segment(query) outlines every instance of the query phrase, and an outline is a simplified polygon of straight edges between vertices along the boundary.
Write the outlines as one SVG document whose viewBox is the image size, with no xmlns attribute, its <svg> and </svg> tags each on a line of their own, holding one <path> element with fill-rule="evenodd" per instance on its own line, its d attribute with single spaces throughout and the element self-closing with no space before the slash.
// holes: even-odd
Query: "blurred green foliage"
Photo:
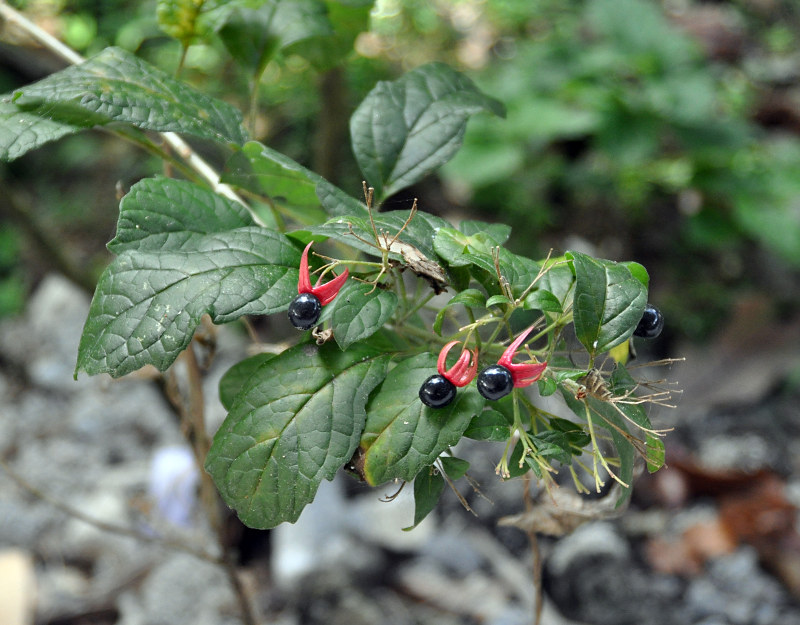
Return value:
<svg viewBox="0 0 800 625">
<path fill-rule="evenodd" d="M 319 172 L 327 124 L 338 114 L 342 129 L 354 107 L 375 83 L 426 62 L 441 59 L 469 73 L 481 88 L 507 104 L 507 120 L 478 117 L 468 127 L 464 147 L 436 178 L 417 190 L 426 210 L 500 215 L 514 226 L 511 244 L 536 256 L 552 246 L 562 250 L 567 236 L 578 236 L 605 256 L 637 258 L 652 269 L 654 293 L 671 319 L 683 319 L 682 331 L 697 339 L 709 333 L 739 289 L 761 289 L 796 308 L 800 302 L 785 285 L 797 285 L 800 256 L 800 99 L 791 97 L 800 87 L 800 7 L 794 1 L 697 3 L 664 4 L 641 0 L 469 0 L 377 0 L 367 24 L 370 2 L 359 0 L 310 0 L 294 4 L 294 11 L 323 7 L 336 28 L 350 27 L 336 49 L 309 55 L 314 33 L 299 36 L 272 10 L 281 3 L 274 0 L 226 27 L 246 28 L 250 17 L 266 29 L 247 51 L 226 49 L 225 20 L 212 21 L 199 38 L 187 33 L 181 77 L 247 111 L 254 80 L 256 108 L 249 121 L 255 137 Z M 186 1 L 17 0 L 14 4 L 45 23 L 70 45 L 88 55 L 112 44 L 128 49 L 171 73 L 179 67 L 182 45 L 163 31 L 178 28 L 174 18 Z M 97 149 L 96 140 L 74 139 L 70 152 L 48 147 L 44 155 L 26 157 L 14 171 L 16 184 L 37 183 L 36 196 L 57 219 L 81 205 L 72 217 L 78 224 L 86 213 L 84 198 L 95 192 L 105 218 L 92 220 L 103 236 L 113 228 L 115 202 L 108 186 L 75 192 L 64 189 L 80 180 L 43 180 L 23 167 L 58 159 L 58 170 L 68 172 L 86 164 L 84 149 Z M 333 159 L 335 170 L 322 172 L 347 190 L 360 187 L 352 154 L 340 148 Z M 107 172 L 128 185 L 155 164 L 140 158 L 123 172 Z M 250 54 L 250 76 L 232 60 Z M 208 2 L 211 18 L 230 3 Z M 3 75 L 6 91 L 16 85 Z"/>
</svg>

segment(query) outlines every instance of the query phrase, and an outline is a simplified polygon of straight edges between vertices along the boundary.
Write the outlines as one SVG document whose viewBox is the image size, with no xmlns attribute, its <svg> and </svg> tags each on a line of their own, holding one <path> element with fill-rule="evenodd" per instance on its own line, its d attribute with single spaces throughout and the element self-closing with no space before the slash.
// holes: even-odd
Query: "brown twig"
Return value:
<svg viewBox="0 0 800 625">
<path fill-rule="evenodd" d="M 543 606 L 542 573 L 542 567 L 541 554 L 537 535 L 535 530 L 532 528 L 526 531 L 531 547 L 533 574 L 533 580 L 535 599 L 534 625 L 540 625 Z M 523 499 L 525 506 L 526 513 L 530 513 L 534 505 L 531 493 L 531 478 L 529 473 L 524 475 L 524 488 Z"/>
<path fill-rule="evenodd" d="M 250 598 L 239 576 L 233 555 L 227 547 L 224 535 L 224 529 L 220 513 L 220 499 L 211 477 L 204 469 L 204 463 L 210 447 L 209 439 L 205 425 L 204 398 L 202 388 L 202 373 L 192 344 L 181 354 L 186 368 L 187 395 L 185 399 L 178 393 L 176 398 L 179 402 L 176 406 L 183 423 L 183 430 L 193 450 L 200 477 L 201 500 L 210 524 L 215 534 L 222 554 L 219 563 L 224 569 L 238 601 L 243 622 L 247 625 L 256 625 L 257 621 Z"/>
</svg>

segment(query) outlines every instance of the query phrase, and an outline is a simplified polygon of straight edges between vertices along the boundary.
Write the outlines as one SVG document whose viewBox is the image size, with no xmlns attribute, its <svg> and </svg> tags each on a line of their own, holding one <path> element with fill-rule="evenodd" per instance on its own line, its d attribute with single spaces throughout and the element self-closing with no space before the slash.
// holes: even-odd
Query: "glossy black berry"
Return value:
<svg viewBox="0 0 800 625">
<path fill-rule="evenodd" d="M 662 331 L 664 326 L 664 317 L 658 309 L 650 304 L 647 304 L 642 317 L 633 333 L 635 336 L 650 339 L 658 337 Z"/>
<path fill-rule="evenodd" d="M 478 390 L 483 397 L 490 400 L 498 400 L 507 395 L 513 390 L 513 379 L 509 370 L 501 365 L 491 365 L 479 373 L 477 377 L 477 386 Z"/>
<path fill-rule="evenodd" d="M 306 330 L 312 328 L 317 322 L 321 314 L 322 308 L 320 301 L 316 296 L 310 293 L 302 293 L 297 296 L 290 305 L 288 311 L 288 315 L 291 322 L 297 329 Z"/>
<path fill-rule="evenodd" d="M 456 396 L 456 389 L 455 385 L 441 375 L 436 374 L 429 377 L 421 386 L 419 392 L 419 399 L 426 405 L 433 408 L 441 408 L 450 404 Z"/>
</svg>

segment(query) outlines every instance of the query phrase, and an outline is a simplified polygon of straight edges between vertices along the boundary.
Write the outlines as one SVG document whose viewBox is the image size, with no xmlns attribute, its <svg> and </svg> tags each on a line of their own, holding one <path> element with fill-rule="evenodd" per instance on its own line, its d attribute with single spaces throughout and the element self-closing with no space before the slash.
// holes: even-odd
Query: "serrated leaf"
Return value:
<svg viewBox="0 0 800 625">
<path fill-rule="evenodd" d="M 230 410 L 234 403 L 238 394 L 243 390 L 252 376 L 262 365 L 276 356 L 276 354 L 266 353 L 260 353 L 243 360 L 229 368 L 219 381 L 219 393 L 220 401 L 226 410 Z"/>
<path fill-rule="evenodd" d="M 76 372 L 83 370 L 90 374 L 107 373 L 117 378 L 150 363 L 160 370 L 165 370 L 188 344 L 203 314 L 209 314 L 215 323 L 226 323 L 247 314 L 268 314 L 286 309 L 296 295 L 300 254 L 288 238 L 278 233 L 255 227 L 245 227 L 195 238 L 192 247 L 179 250 L 127 250 L 110 264 L 99 280 L 80 342 Z"/>
<path fill-rule="evenodd" d="M 128 249 L 168 251 L 193 247 L 204 235 L 221 232 L 255 224 L 244 206 L 191 182 L 167 178 L 150 178 L 136 183 L 122 199 L 115 238 L 107 244 L 108 249 L 117 255 Z"/>
<path fill-rule="evenodd" d="M 282 522 L 295 522 L 305 506 L 312 501 L 322 479 L 332 479 L 340 467 L 351 458 L 357 446 L 366 417 L 364 408 L 370 393 L 384 377 L 389 357 L 364 346 L 341 352 L 338 347 L 303 344 L 290 349 L 266 363 L 252 375 L 244 392 L 240 394 L 215 437 L 206 461 L 206 469 L 214 480 L 225 502 L 234 509 L 247 526 L 262 529 L 274 527 Z"/>
<path fill-rule="evenodd" d="M 647 300 L 647 290 L 637 278 L 633 277 L 626 266 L 608 261 L 601 261 L 579 252 L 571 252 L 567 255 L 572 258 L 576 277 L 573 318 L 577 337 L 592 356 L 602 353 L 624 341 L 631 336 L 644 311 Z"/>
<path fill-rule="evenodd" d="M 64 136 L 78 132 L 81 128 L 73 124 L 57 122 L 32 113 L 25 112 L 11 102 L 11 94 L 0 97 L 0 161 L 10 162 L 30 151 L 52 141 L 59 139 Z"/>
<path fill-rule="evenodd" d="M 484 401 L 474 387 L 460 389 L 453 403 L 444 408 L 434 409 L 423 405 L 418 397 L 419 387 L 436 369 L 436 357 L 428 352 L 404 361 L 394 368 L 369 403 L 367 421 L 361 443 L 364 454 L 364 476 L 369 484 L 376 485 L 395 478 L 410 481 L 425 467 L 431 465 L 442 452 L 458 441 L 474 416 L 481 411 Z"/>
<path fill-rule="evenodd" d="M 256 141 L 249 141 L 226 162 L 221 181 L 270 198 L 275 202 L 286 207 L 299 223 L 312 224 L 318 223 L 325 218 L 324 212 L 333 215 L 348 213 L 357 214 L 361 213 L 366 214 L 365 207 L 317 174 L 307 169 L 288 157 Z M 320 206 L 326 209 L 323 213 Z"/>
<path fill-rule="evenodd" d="M 422 469 L 414 480 L 414 494 L 415 508 L 413 525 L 403 528 L 404 531 L 409 531 L 415 528 L 435 507 L 445 487 L 445 481 L 438 471 L 432 466 Z"/>
<path fill-rule="evenodd" d="M 500 413 L 494 410 L 485 410 L 473 418 L 464 433 L 464 436 L 476 440 L 501 441 L 506 441 L 509 437 L 511 433 L 506 417 Z"/>
<path fill-rule="evenodd" d="M 239 111 L 230 105 L 199 92 L 124 50 L 112 46 L 81 64 L 69 67 L 38 82 L 14 91 L 13 101 L 19 108 L 55 122 L 84 128 L 116 122 L 125 123 L 147 130 L 182 133 L 220 142 L 240 144 L 246 139 Z"/>
<path fill-rule="evenodd" d="M 351 280 L 341 290 L 334 301 L 325 308 L 330 308 L 330 318 L 334 337 L 337 343 L 342 349 L 346 349 L 354 343 L 369 337 L 379 330 L 392 316 L 398 304 L 398 298 L 393 292 L 375 288 L 374 285 L 355 282 Z"/>
<path fill-rule="evenodd" d="M 376 199 L 380 200 L 412 184 L 448 161 L 461 146 L 467 121 L 473 114 L 483 111 L 504 115 L 503 105 L 479 91 L 470 79 L 442 63 L 433 63 L 416 68 L 395 82 L 379 82 L 356 110 L 350 120 L 351 138 L 356 159 L 369 184 L 375 188 Z"/>
</svg>

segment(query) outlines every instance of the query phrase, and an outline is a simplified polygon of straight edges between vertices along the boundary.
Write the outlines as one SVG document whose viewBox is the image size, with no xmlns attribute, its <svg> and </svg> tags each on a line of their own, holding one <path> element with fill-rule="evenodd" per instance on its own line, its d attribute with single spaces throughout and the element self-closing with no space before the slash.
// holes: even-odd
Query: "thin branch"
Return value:
<svg viewBox="0 0 800 625">
<path fill-rule="evenodd" d="M 68 63 L 76 65 L 85 62 L 85 58 L 31 21 L 7 4 L 5 0 L 0 0 L 0 15 L 9 23 L 22 29 L 36 41 Z M 219 174 L 186 143 L 181 137 L 171 132 L 159 133 L 163 138 L 190 167 L 206 180 L 214 191 L 226 197 L 243 205 L 247 206 L 240 196 L 233 191 L 228 185 L 221 183 Z M 255 213 L 252 213 L 257 222 L 263 225 Z"/>
<path fill-rule="evenodd" d="M 201 482 L 200 486 L 202 502 L 211 526 L 216 535 L 222 555 L 219 562 L 225 571 L 239 604 L 242 619 L 245 625 L 256 625 L 257 621 L 250 598 L 240 578 L 233 555 L 226 546 L 223 523 L 221 518 L 219 496 L 210 475 L 204 469 L 204 462 L 209 449 L 209 439 L 205 425 L 204 401 L 202 387 L 202 373 L 195 353 L 193 341 L 182 354 L 186 368 L 186 381 L 188 385 L 188 396 L 184 399 L 180 394 L 176 394 L 176 407 L 184 424 L 183 430 L 194 452 Z"/>
<path fill-rule="evenodd" d="M 106 532 L 135 539 L 139 541 L 190 554 L 202 560 L 219 565 L 225 564 L 223 559 L 204 550 L 179 540 L 158 537 L 135 529 L 110 523 L 94 518 L 71 506 L 56 499 L 33 485 L 11 468 L 7 462 L 0 458 L 0 466 L 17 485 L 18 487 L 59 510 L 68 516 L 74 518 L 98 529 Z"/>
<path fill-rule="evenodd" d="M 540 625 L 542 613 L 543 605 L 542 572 L 542 562 L 538 539 L 535 529 L 532 528 L 526 531 L 529 541 L 531 547 L 533 572 L 533 580 L 535 599 L 534 625 Z M 531 494 L 531 481 L 530 473 L 526 473 L 524 477 L 524 492 L 523 496 L 526 513 L 530 514 L 534 504 Z"/>
</svg>

